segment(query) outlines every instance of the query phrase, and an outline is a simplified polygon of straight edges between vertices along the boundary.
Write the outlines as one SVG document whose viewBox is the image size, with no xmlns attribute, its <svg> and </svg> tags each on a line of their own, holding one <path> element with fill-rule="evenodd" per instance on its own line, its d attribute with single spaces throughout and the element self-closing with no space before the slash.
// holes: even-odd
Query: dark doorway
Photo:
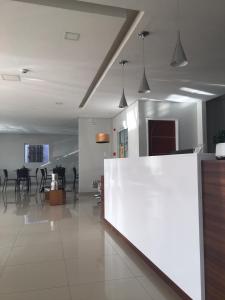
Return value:
<svg viewBox="0 0 225 300">
<path fill-rule="evenodd" d="M 159 155 L 169 154 L 174 151 L 176 151 L 176 123 L 174 120 L 170 121 L 166 120 L 148 120 L 148 151 L 150 156 Z"/>
</svg>

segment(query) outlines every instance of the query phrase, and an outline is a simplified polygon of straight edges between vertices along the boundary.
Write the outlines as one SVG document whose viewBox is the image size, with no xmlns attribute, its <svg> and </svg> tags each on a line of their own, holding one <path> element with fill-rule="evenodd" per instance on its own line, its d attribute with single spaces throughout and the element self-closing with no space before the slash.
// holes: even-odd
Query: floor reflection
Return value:
<svg viewBox="0 0 225 300">
<path fill-rule="evenodd" d="M 92 196 L 79 196 L 72 192 L 66 192 L 67 205 L 49 206 L 46 201 L 43 193 L 36 193 L 34 189 L 30 193 L 24 192 L 15 194 L 13 190 L 0 194 L 0 300 L 29 300 L 33 299 L 56 300 L 152 300 L 175 300 L 179 299 L 168 286 L 164 284 L 135 253 L 132 249 L 102 222 L 100 218 L 100 207 L 96 198 Z"/>
</svg>

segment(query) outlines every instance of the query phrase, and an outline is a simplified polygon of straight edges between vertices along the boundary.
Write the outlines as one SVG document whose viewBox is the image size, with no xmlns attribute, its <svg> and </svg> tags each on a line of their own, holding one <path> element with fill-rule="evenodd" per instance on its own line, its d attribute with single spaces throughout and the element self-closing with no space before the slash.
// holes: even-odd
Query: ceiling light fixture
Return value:
<svg viewBox="0 0 225 300">
<path fill-rule="evenodd" d="M 69 32 L 65 32 L 64 37 L 65 41 L 66 40 L 78 41 L 80 38 L 80 34 L 79 33 Z"/>
<path fill-rule="evenodd" d="M 56 105 L 63 105 L 63 102 L 57 101 L 59 102 L 55 102 Z"/>
<path fill-rule="evenodd" d="M 151 91 L 149 84 L 147 80 L 145 66 L 145 49 L 144 44 L 145 36 L 146 38 L 149 34 L 149 32 L 147 31 L 143 31 L 138 34 L 138 37 L 142 39 L 142 56 L 143 70 L 143 74 L 140 86 L 138 92 L 141 93 L 150 93 Z"/>
<path fill-rule="evenodd" d="M 215 94 L 208 92 L 207 92 L 200 90 L 190 88 L 186 87 L 181 87 L 180 90 L 186 92 L 194 94 L 196 94 L 210 96 L 214 96 Z"/>
<path fill-rule="evenodd" d="M 155 101 L 155 102 L 159 101 L 163 101 L 163 100 L 151 98 L 146 97 L 142 97 L 138 99 L 140 100 L 143 101 L 141 100 Z"/>
<path fill-rule="evenodd" d="M 177 41 L 173 55 L 172 60 L 170 65 L 173 67 L 183 67 L 187 65 L 188 63 L 188 62 L 184 49 L 182 45 L 181 39 L 180 28 L 180 0 L 177 0 L 177 16 L 178 28 L 177 37 Z"/>
<path fill-rule="evenodd" d="M 119 104 L 119 108 L 124 108 L 128 106 L 125 95 L 124 88 L 124 67 L 126 63 L 127 65 L 128 61 L 126 60 L 122 60 L 118 63 L 122 66 L 122 96 Z"/>
<path fill-rule="evenodd" d="M 187 96 L 176 94 L 172 94 L 168 96 L 165 100 L 175 102 L 182 102 L 193 103 L 193 102 L 195 103 L 201 101 L 201 99 Z"/>
<path fill-rule="evenodd" d="M 21 71 L 22 74 L 25 74 L 31 71 L 30 69 L 26 68 L 22 68 Z"/>
<path fill-rule="evenodd" d="M 24 81 L 25 80 L 39 82 L 45 82 L 45 80 L 38 78 L 33 78 L 23 77 L 22 80 Z"/>
</svg>

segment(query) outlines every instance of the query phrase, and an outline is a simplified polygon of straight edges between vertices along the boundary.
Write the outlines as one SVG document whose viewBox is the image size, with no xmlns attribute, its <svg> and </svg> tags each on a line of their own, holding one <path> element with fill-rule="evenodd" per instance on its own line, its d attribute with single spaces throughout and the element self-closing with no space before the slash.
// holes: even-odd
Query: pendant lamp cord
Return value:
<svg viewBox="0 0 225 300">
<path fill-rule="evenodd" d="M 121 77 L 122 91 L 124 90 L 125 76 L 124 77 L 125 69 L 124 70 L 125 66 L 128 62 L 127 60 L 122 60 L 121 59 L 120 64 L 122 68 Z"/>
<path fill-rule="evenodd" d="M 124 64 L 122 64 L 122 91 L 124 88 Z"/>
<path fill-rule="evenodd" d="M 144 42 L 145 37 L 143 35 L 142 40 L 142 57 L 143 69 L 145 69 L 145 48 L 144 45 L 145 47 Z"/>
<path fill-rule="evenodd" d="M 180 0 L 177 0 L 177 23 L 178 31 L 180 31 Z"/>
<path fill-rule="evenodd" d="M 122 64 L 122 92 L 124 88 L 124 65 L 126 64 L 122 63 L 121 66 Z"/>
</svg>

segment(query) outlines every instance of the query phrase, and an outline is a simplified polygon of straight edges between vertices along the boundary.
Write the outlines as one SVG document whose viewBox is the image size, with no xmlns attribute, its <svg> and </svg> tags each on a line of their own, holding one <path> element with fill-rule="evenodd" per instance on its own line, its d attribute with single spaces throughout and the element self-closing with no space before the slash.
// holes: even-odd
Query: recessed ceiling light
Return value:
<svg viewBox="0 0 225 300">
<path fill-rule="evenodd" d="M 163 101 L 163 100 L 151 98 L 144 97 L 140 97 L 142 98 L 139 98 L 139 100 L 143 100 L 156 101 Z"/>
<path fill-rule="evenodd" d="M 197 102 L 201 101 L 201 99 L 188 96 L 181 95 L 177 94 L 173 94 L 169 96 L 165 99 L 168 101 L 177 102 Z"/>
<path fill-rule="evenodd" d="M 55 102 L 56 105 L 63 105 L 63 102 L 62 102 L 58 101 L 60 102 Z"/>
<path fill-rule="evenodd" d="M 44 82 L 45 80 L 38 78 L 33 78 L 23 77 L 22 80 L 25 81 L 23 80 L 28 81 L 26 80 L 31 81 L 40 82 Z"/>
<path fill-rule="evenodd" d="M 190 88 L 186 87 L 181 87 L 180 90 L 183 91 L 195 94 L 204 95 L 210 96 L 214 96 L 215 94 L 208 92 L 207 92 L 200 90 Z"/>
<path fill-rule="evenodd" d="M 1 74 L 1 76 L 2 80 L 11 81 L 20 81 L 21 80 L 19 75 L 5 74 Z"/>
<path fill-rule="evenodd" d="M 78 41 L 80 38 L 80 34 L 79 33 L 69 32 L 65 32 L 64 38 L 65 40 L 69 40 Z"/>
</svg>

